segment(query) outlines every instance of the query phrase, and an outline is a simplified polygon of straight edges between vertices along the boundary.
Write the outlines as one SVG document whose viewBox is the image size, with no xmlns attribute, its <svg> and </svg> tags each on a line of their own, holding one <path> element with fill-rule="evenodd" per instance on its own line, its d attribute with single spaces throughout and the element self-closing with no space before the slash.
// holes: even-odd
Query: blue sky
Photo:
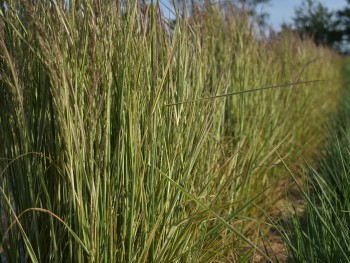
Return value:
<svg viewBox="0 0 350 263">
<path fill-rule="evenodd" d="M 294 14 L 295 7 L 300 6 L 303 0 L 271 0 L 270 3 L 265 5 L 261 7 L 266 12 L 270 14 L 269 22 L 274 28 L 278 30 L 283 22 L 287 22 L 288 23 L 292 22 L 292 18 Z M 320 2 L 326 6 L 331 10 L 336 10 L 340 9 L 346 5 L 346 0 L 320 0 Z"/>
</svg>

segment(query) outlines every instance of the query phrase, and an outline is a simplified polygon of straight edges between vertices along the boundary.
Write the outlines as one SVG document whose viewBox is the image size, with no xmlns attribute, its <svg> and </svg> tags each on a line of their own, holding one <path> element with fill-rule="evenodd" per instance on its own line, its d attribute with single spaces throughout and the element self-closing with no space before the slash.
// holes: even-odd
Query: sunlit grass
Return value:
<svg viewBox="0 0 350 263">
<path fill-rule="evenodd" d="M 142 6 L 136 1 L 127 1 L 125 5 L 118 1 L 71 1 L 67 6 L 53 2 L 6 1 L 7 8 L 2 8 L 0 32 L 0 158 L 0 207 L 6 218 L 6 226 L 0 229 L 4 252 L 8 262 L 17 262 L 23 257 L 34 262 L 177 262 L 244 261 L 258 254 L 270 260 L 260 241 L 260 234 L 267 231 L 264 213 L 279 196 L 277 184 L 286 179 L 287 174 L 275 151 L 293 163 L 301 153 L 308 159 L 323 138 L 321 122 L 334 107 L 339 88 L 337 58 L 333 53 L 287 32 L 269 39 L 257 38 L 247 16 L 228 3 L 223 12 L 218 5 L 203 4 L 190 15 L 178 15 L 174 28 L 169 30 L 157 4 Z M 283 85 L 274 89 L 262 88 Z"/>
</svg>

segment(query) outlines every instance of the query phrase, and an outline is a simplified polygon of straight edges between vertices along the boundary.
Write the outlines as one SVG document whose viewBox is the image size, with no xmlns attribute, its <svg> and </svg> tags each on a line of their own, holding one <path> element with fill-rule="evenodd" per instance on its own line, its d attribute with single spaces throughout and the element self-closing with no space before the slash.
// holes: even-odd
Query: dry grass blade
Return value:
<svg viewBox="0 0 350 263">
<path fill-rule="evenodd" d="M 310 80 L 306 81 L 303 81 L 283 84 L 270 86 L 258 88 L 249 89 L 241 91 L 234 92 L 223 94 L 207 97 L 201 98 L 185 101 L 162 105 L 165 106 L 174 106 L 182 104 L 197 102 L 205 100 L 210 100 L 214 99 L 227 97 L 231 96 L 235 96 L 247 93 L 255 92 L 260 91 L 272 89 L 287 87 L 291 87 L 300 85 L 314 83 L 323 82 L 326 80 Z"/>
</svg>

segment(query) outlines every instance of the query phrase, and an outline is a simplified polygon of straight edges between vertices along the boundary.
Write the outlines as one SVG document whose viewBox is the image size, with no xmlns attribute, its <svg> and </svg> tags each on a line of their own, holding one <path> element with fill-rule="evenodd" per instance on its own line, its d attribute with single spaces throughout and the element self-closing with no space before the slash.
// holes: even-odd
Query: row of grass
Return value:
<svg viewBox="0 0 350 263">
<path fill-rule="evenodd" d="M 317 165 L 309 166 L 307 177 L 304 187 L 300 187 L 304 197 L 306 205 L 304 215 L 300 218 L 295 217 L 290 220 L 289 227 L 284 229 L 283 233 L 286 243 L 290 249 L 292 262 L 350 262 L 350 172 L 349 168 L 350 160 L 350 121 L 349 117 L 350 111 L 350 65 L 347 59 L 343 66 L 344 88 L 337 112 L 332 119 L 332 123 L 328 126 L 329 136 L 329 141 L 326 148 Z"/>
<path fill-rule="evenodd" d="M 266 212 L 270 212 L 288 176 L 276 152 L 291 163 L 296 162 L 301 154 L 307 159 L 311 158 L 323 138 L 322 123 L 329 112 L 333 110 L 340 86 L 338 79 L 338 58 L 331 52 L 287 32 L 267 38 L 256 36 L 253 25 L 246 14 L 229 1 L 216 4 L 206 1 L 187 10 L 174 8 L 175 25 L 163 17 L 159 2 L 95 0 L 38 1 L 0 0 L 0 210 L 3 218 L 0 233 L 2 241 L 2 257 L 8 262 L 30 261 L 35 262 L 174 262 L 245 261 L 260 257 L 272 260 L 261 244 L 261 236 L 267 233 Z"/>
</svg>

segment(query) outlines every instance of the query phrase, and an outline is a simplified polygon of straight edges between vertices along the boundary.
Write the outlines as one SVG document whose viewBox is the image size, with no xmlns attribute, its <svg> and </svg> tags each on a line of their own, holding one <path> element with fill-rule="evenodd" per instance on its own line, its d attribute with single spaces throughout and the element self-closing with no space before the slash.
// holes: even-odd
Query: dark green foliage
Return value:
<svg viewBox="0 0 350 263">
<path fill-rule="evenodd" d="M 340 51 L 345 52 L 347 49 L 346 45 L 349 44 L 350 36 L 350 31 L 349 22 L 350 16 L 349 7 L 347 6 L 341 10 L 335 11 L 331 11 L 318 1 L 312 0 L 304 0 L 301 6 L 296 7 L 294 19 L 293 28 L 302 36 L 312 37 L 316 43 L 329 46 L 339 50 Z"/>
</svg>

